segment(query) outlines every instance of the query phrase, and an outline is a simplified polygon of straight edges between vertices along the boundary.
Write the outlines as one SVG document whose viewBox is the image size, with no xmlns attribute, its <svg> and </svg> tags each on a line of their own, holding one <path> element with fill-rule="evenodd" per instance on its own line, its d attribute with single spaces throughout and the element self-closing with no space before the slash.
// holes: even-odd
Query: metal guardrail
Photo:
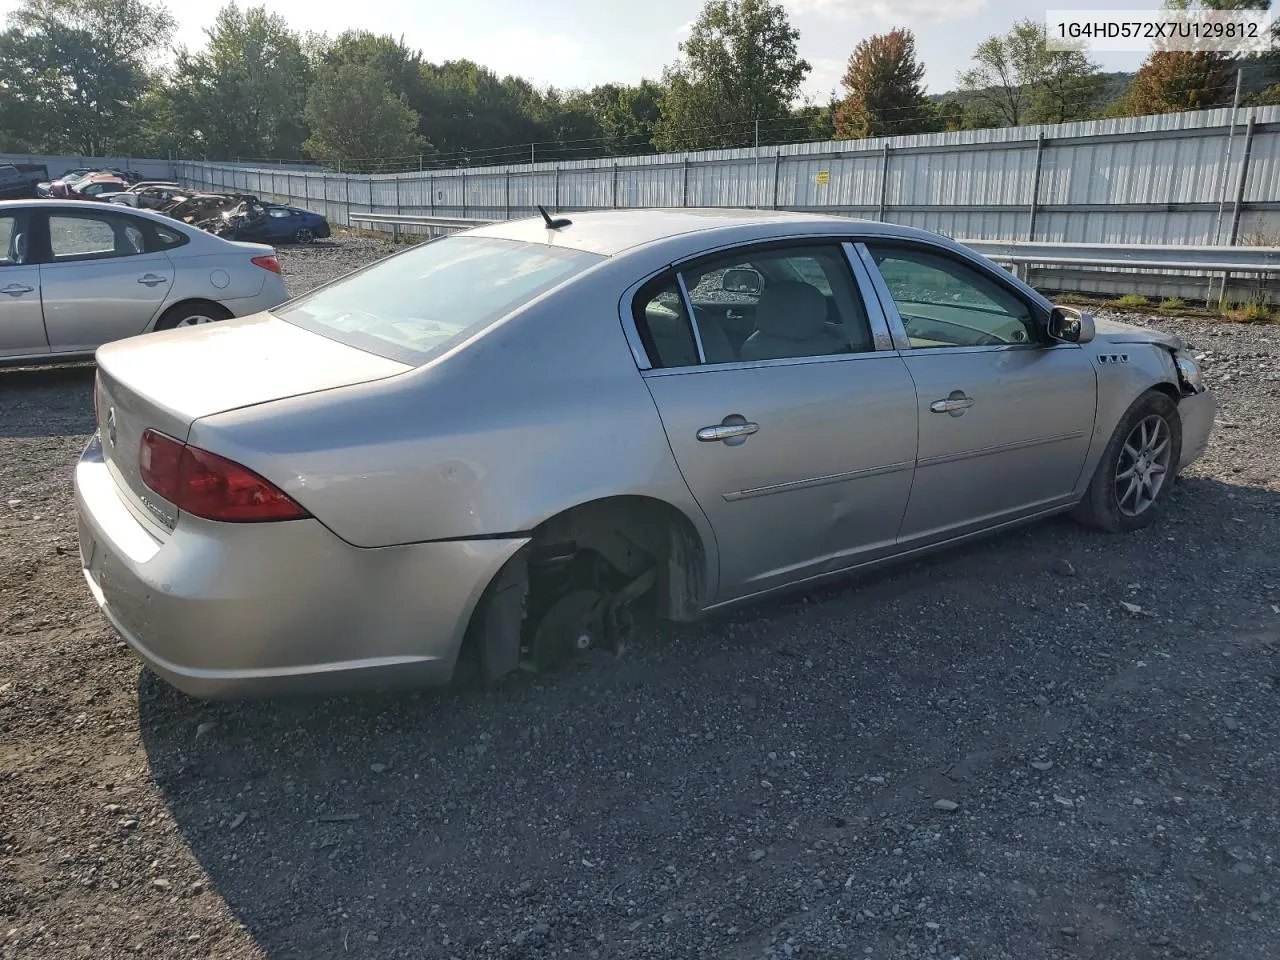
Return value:
<svg viewBox="0 0 1280 960">
<path fill-rule="evenodd" d="M 1219 298 L 1224 300 L 1231 276 L 1261 278 L 1280 274 L 1280 247 L 1213 245 L 1176 245 L 1065 243 L 960 239 L 956 241 L 1025 277 L 1031 266 L 1054 268 L 1069 275 L 1090 274 L 1096 279 L 1104 274 L 1110 286 L 1136 276 L 1147 282 L 1176 278 L 1207 287 L 1203 291 L 1205 301 L 1213 299 L 1213 287 L 1217 281 Z M 397 239 L 402 229 L 409 226 L 432 236 L 498 222 L 487 219 L 351 212 L 351 223 L 389 226 Z M 1181 282 L 1180 290 L 1189 286 Z"/>
</svg>

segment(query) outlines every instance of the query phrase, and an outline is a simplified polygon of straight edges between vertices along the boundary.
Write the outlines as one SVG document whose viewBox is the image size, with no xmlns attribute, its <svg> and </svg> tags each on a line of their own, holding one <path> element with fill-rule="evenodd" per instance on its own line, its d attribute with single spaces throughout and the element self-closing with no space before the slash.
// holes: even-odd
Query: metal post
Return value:
<svg viewBox="0 0 1280 960">
<path fill-rule="evenodd" d="M 880 192 L 878 214 L 878 220 L 883 222 L 885 218 L 887 199 L 887 181 L 890 150 L 887 140 L 883 146 Z"/>
<path fill-rule="evenodd" d="M 1038 204 L 1038 195 L 1041 176 L 1043 151 L 1045 142 L 1045 135 L 1041 131 L 1037 136 L 1036 151 L 1033 177 L 1029 207 L 1029 212 L 1027 232 L 1027 241 L 1035 241 L 1035 226 Z"/>
<path fill-rule="evenodd" d="M 554 199 L 554 208 L 557 214 L 560 212 L 560 174 L 561 168 L 558 162 L 555 168 L 555 177 L 554 184 L 555 188 Z"/>
<path fill-rule="evenodd" d="M 780 163 L 780 147 L 775 154 L 775 159 L 773 175 L 772 208 L 778 210 Z"/>
<path fill-rule="evenodd" d="M 615 161 L 612 166 L 612 205 L 615 210 L 618 206 L 618 165 Z"/>
<path fill-rule="evenodd" d="M 1231 227 L 1228 243 L 1232 245 L 1236 245 L 1242 209 L 1242 204 L 1246 186 L 1255 129 L 1255 118 L 1251 110 L 1247 124 L 1243 152 L 1236 188 Z"/>
<path fill-rule="evenodd" d="M 461 216 L 465 219 L 467 215 L 467 172 L 464 167 L 462 170 L 462 195 Z"/>
<path fill-rule="evenodd" d="M 400 178 L 398 175 L 394 178 L 395 198 L 395 202 L 394 211 L 396 215 L 401 215 L 400 192 Z"/>
<path fill-rule="evenodd" d="M 434 184 L 435 180 L 434 175 L 430 175 L 428 179 L 429 189 L 430 215 L 434 217 L 435 215 L 436 192 L 434 188 Z"/>
<path fill-rule="evenodd" d="M 682 180 L 682 206 L 688 207 L 689 160 L 687 155 L 683 159 Z"/>
<path fill-rule="evenodd" d="M 1221 173 L 1219 189 L 1219 201 L 1214 233 L 1214 243 L 1221 242 L 1221 231 L 1224 214 L 1228 176 L 1237 116 L 1240 103 L 1241 91 L 1242 69 L 1238 69 L 1236 79 L 1231 117 L 1225 155 L 1221 164 Z M 1222 293 L 1225 295 L 1225 285 Z"/>
<path fill-rule="evenodd" d="M 531 167 L 536 163 L 535 158 L 536 142 L 530 144 L 530 159 Z"/>
<path fill-rule="evenodd" d="M 510 187 L 511 185 L 511 175 L 508 169 L 505 175 L 505 219 L 510 220 L 511 216 Z"/>
<path fill-rule="evenodd" d="M 757 117 L 754 122 L 754 162 L 753 191 L 754 206 L 758 209 L 760 206 L 760 191 L 759 174 L 760 152 L 759 121 Z"/>
<path fill-rule="evenodd" d="M 346 225 L 350 226 L 350 213 L 351 209 L 350 192 L 350 176 L 343 177 L 344 189 L 344 194 L 346 210 L 346 215 L 345 219 Z"/>
<path fill-rule="evenodd" d="M 374 182 L 371 174 L 368 179 L 368 187 L 369 209 L 370 214 L 375 213 L 375 207 L 373 197 L 373 184 Z"/>
</svg>

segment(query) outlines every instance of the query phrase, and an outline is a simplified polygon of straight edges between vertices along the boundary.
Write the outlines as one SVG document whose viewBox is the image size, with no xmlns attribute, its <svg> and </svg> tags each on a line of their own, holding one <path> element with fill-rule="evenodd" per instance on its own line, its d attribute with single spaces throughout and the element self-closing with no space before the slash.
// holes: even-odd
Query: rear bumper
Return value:
<svg viewBox="0 0 1280 960">
<path fill-rule="evenodd" d="M 283 280 L 279 275 L 265 271 L 267 277 L 261 290 L 256 296 L 243 298 L 229 299 L 220 301 L 235 317 L 247 316 L 274 308 L 289 299 L 288 292 Z"/>
<path fill-rule="evenodd" d="M 523 540 L 480 540 L 367 549 L 352 547 L 315 520 L 257 524 L 212 523 L 182 514 L 172 535 L 159 540 L 122 499 L 94 437 L 76 468 L 75 495 L 83 571 L 90 590 L 109 622 L 153 671 L 177 688 L 199 697 L 240 697 L 291 692 L 331 692 L 389 685 L 447 683 L 473 609 L 493 575 L 524 544 Z"/>
<path fill-rule="evenodd" d="M 1199 394 L 1184 397 L 1179 401 L 1178 408 L 1182 425 L 1182 449 L 1179 469 L 1186 467 L 1203 455 L 1207 447 L 1217 410 L 1216 398 L 1210 390 Z"/>
</svg>

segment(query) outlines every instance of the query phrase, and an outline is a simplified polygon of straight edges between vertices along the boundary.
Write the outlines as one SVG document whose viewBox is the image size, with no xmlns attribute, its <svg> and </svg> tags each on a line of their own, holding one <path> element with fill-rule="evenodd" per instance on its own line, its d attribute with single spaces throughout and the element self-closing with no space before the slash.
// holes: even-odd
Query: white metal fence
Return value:
<svg viewBox="0 0 1280 960">
<path fill-rule="evenodd" d="M 315 172 L 200 161 L 178 161 L 174 173 L 204 189 L 245 191 L 315 209 L 344 225 L 352 212 L 490 219 L 529 215 L 537 203 L 556 210 L 651 207 L 727 206 L 819 211 L 892 221 L 972 239 L 1106 243 L 1267 243 L 1280 233 L 1280 106 L 1097 121 L 760 148 L 375 175 Z"/>
</svg>

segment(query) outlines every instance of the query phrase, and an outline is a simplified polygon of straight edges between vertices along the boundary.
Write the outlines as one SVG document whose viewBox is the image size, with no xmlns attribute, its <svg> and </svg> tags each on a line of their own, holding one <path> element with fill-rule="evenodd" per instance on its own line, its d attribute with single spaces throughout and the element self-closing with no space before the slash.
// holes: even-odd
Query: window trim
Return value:
<svg viewBox="0 0 1280 960">
<path fill-rule="evenodd" d="M 870 237 L 863 235 L 854 240 L 852 244 L 869 276 L 892 332 L 893 339 L 900 353 L 964 352 L 975 353 L 1014 350 L 1044 350 L 1063 344 L 1048 339 L 1044 332 L 1045 312 L 1042 305 L 981 261 L 942 244 L 920 239 L 889 236 Z M 929 255 L 950 260 L 973 270 L 999 286 L 1026 306 L 1038 338 L 1025 343 L 962 346 L 952 345 L 917 347 L 911 343 L 895 301 L 868 247 L 868 243 L 880 246 L 896 246 L 908 249 L 915 248 Z M 1079 348 L 1078 344 L 1065 345 Z"/>
</svg>

